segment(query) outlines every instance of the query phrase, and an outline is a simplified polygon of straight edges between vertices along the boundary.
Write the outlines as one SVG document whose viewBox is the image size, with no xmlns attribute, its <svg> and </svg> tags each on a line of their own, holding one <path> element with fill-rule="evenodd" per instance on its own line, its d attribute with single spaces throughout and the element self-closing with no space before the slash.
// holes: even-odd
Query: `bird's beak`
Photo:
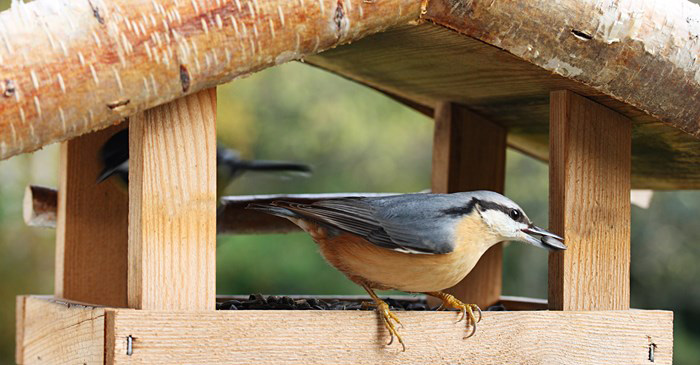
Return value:
<svg viewBox="0 0 700 365">
<path fill-rule="evenodd" d="M 550 251 L 562 250 L 566 250 L 566 247 L 563 242 L 563 238 L 556 235 L 541 228 L 531 224 L 526 228 L 522 230 L 525 234 L 523 235 L 525 240 L 535 246 L 546 249 Z"/>
</svg>

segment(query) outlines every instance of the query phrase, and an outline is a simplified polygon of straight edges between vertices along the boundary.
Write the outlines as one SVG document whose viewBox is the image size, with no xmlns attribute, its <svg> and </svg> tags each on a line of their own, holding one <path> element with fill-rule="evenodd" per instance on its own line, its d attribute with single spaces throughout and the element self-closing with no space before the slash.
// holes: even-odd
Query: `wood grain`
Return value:
<svg viewBox="0 0 700 365">
<path fill-rule="evenodd" d="M 631 120 L 592 101 L 568 91 L 556 91 L 551 94 L 550 145 L 550 230 L 564 237 L 568 250 L 551 253 L 549 259 L 549 309 L 566 310 L 593 310 L 628 309 L 630 304 L 630 198 Z"/>
<path fill-rule="evenodd" d="M 117 306 L 127 306 L 127 231 L 128 203 L 127 194 L 124 188 L 109 180 L 99 185 L 96 181 L 102 167 L 99 157 L 99 152 L 105 141 L 118 131 L 126 127 L 126 123 L 71 140 L 61 144 L 56 241 L 55 293 L 57 297 L 90 303 Z"/>
<path fill-rule="evenodd" d="M 58 194 L 57 190 L 51 188 L 33 185 L 29 185 L 25 189 L 23 200 L 23 220 L 28 226 L 37 227 L 56 228 L 56 218 L 58 199 Z"/>
<path fill-rule="evenodd" d="M 116 350 L 115 348 L 117 340 L 115 332 L 116 327 L 115 322 L 115 310 L 112 308 L 105 308 L 105 317 L 104 348 L 104 365 L 114 365 L 114 356 L 111 354 L 114 354 Z M 122 338 L 121 341 L 127 341 L 127 338 Z M 129 334 L 128 336 L 134 336 Z M 132 349 L 133 352 L 133 346 Z"/>
<path fill-rule="evenodd" d="M 130 308 L 149 309 L 198 310 L 215 309 L 216 188 L 216 144 L 215 135 L 216 89 L 208 89 L 149 110 L 132 118 L 129 130 L 130 150 L 129 183 L 129 238 L 128 303 Z"/>
<path fill-rule="evenodd" d="M 696 108 L 700 85 L 696 77 L 700 64 L 692 60 L 699 46 L 691 35 L 700 34 L 700 10 L 686 1 L 674 0 L 659 9 L 653 1 L 619 3 L 614 0 L 566 0 L 554 7 L 546 0 L 528 2 L 443 0 L 342 1 L 322 0 L 302 6 L 282 0 L 262 0 L 240 8 L 230 2 L 138 2 L 130 0 L 56 3 L 50 0 L 15 2 L 14 9 L 0 13 L 4 46 L 0 48 L 0 96 L 0 159 L 107 126 L 124 116 L 288 60 L 301 58 L 388 29 L 370 41 L 353 43 L 305 60 L 387 92 L 411 104 L 430 107 L 443 99 L 459 102 L 511 130 L 510 145 L 546 160 L 547 154 L 548 92 L 568 88 L 625 114 L 636 122 L 634 133 L 633 187 L 660 189 L 697 189 L 700 185 L 700 110 Z M 419 19 L 423 2 L 426 6 L 423 26 L 396 27 Z"/>
<path fill-rule="evenodd" d="M 17 299 L 24 301 L 24 321 L 22 330 L 18 331 L 18 339 L 22 344 L 16 359 L 19 364 L 102 364 L 104 360 L 104 309 L 74 304 L 58 302 L 54 299 L 38 298 L 28 296 Z"/>
<path fill-rule="evenodd" d="M 466 330 L 462 322 L 455 323 L 456 312 L 396 311 L 397 315 L 406 326 L 401 330 L 408 347 L 405 353 L 398 346 L 385 346 L 388 335 L 374 311 L 156 311 L 95 307 L 38 296 L 20 296 L 18 302 L 24 302 L 24 324 L 18 334 L 23 334 L 18 340 L 24 346 L 17 363 L 84 364 L 103 363 L 108 364 L 137 363 L 160 364 L 189 363 L 205 364 L 226 363 L 258 363 L 262 364 L 305 363 L 309 364 L 344 363 L 459 363 L 482 364 L 513 363 L 600 364 L 648 364 L 649 346 L 655 346 L 655 364 L 671 364 L 673 355 L 673 313 L 668 311 L 629 310 L 621 311 L 553 311 L 485 312 L 475 337 L 462 339 Z M 130 335 L 133 339 L 133 354 L 126 355 L 126 339 Z"/>
<path fill-rule="evenodd" d="M 15 362 L 18 364 L 24 364 L 24 341 L 25 319 L 25 304 L 26 296 L 17 296 L 15 303 Z"/>
<path fill-rule="evenodd" d="M 463 191 L 484 190 L 503 192 L 505 177 L 506 129 L 494 124 L 463 107 L 453 103 L 446 102 L 438 104 L 435 113 L 435 124 L 432 167 L 432 191 L 436 193 L 447 193 Z M 447 291 L 463 301 L 476 304 L 483 308 L 494 304 L 500 299 L 502 283 L 502 265 L 503 245 L 499 243 L 491 248 L 484 254 L 471 272 L 457 285 Z"/>
<path fill-rule="evenodd" d="M 517 312 L 485 312 L 476 335 L 465 340 L 466 329 L 463 322 L 456 323 L 457 312 L 395 312 L 405 326 L 401 331 L 407 346 L 406 353 L 397 345 L 386 346 L 389 335 L 373 311 L 221 311 L 197 312 L 147 311 L 120 309 L 114 311 L 114 335 L 109 338 L 114 350 L 106 354 L 107 364 L 139 363 L 158 364 L 190 363 L 203 364 L 237 363 L 276 364 L 300 363 L 311 364 L 345 363 L 420 364 L 441 363 L 468 364 L 647 364 L 650 343 L 656 344 L 655 364 L 670 364 L 672 360 L 672 312 L 631 310 L 626 311 L 564 312 L 555 311 Z M 134 339 L 132 356 L 126 355 L 126 338 L 130 334 Z"/>
<path fill-rule="evenodd" d="M 700 86 L 700 80 L 696 76 L 700 68 L 691 55 L 700 51 L 700 44 L 689 39 L 689 34 L 700 34 L 700 8 L 691 2 L 680 0 L 665 1 L 663 7 L 652 1 L 584 0 L 558 1 L 554 7 L 550 0 L 509 1 L 471 0 L 430 0 L 426 8 L 426 19 L 502 49 L 527 62 L 560 76 L 574 80 L 657 117 L 696 137 L 700 136 L 700 111 L 697 107 L 698 95 L 694 90 Z"/>
<path fill-rule="evenodd" d="M 463 105 L 487 119 L 508 129 L 508 145 L 545 162 L 548 158 L 549 92 L 556 90 L 569 89 L 619 112 L 633 120 L 633 148 L 632 183 L 635 188 L 668 189 L 700 189 L 700 140 L 673 127 L 650 115 L 592 87 L 551 72 L 499 48 L 441 26 L 428 22 L 416 26 L 406 26 L 386 31 L 305 59 L 306 63 L 313 64 L 350 79 L 426 107 L 433 107 L 446 100 Z M 641 78 L 651 80 L 656 68 L 641 64 L 629 71 L 638 71 Z M 499 37 L 526 37 L 537 33 L 508 30 L 505 34 L 491 33 L 484 35 Z M 511 20 L 500 20 L 480 25 L 511 28 Z M 557 29 L 546 35 L 576 38 L 567 30 Z M 570 45 L 574 55 L 589 51 L 585 42 L 580 46 Z M 497 1 L 494 6 L 520 6 L 512 1 Z M 484 4 L 483 11 L 490 9 L 491 1 L 476 1 L 472 4 Z M 581 61 L 602 65 L 600 56 Z M 607 74 L 602 72 L 583 72 L 581 76 L 599 76 Z M 567 1 L 567 5 L 588 4 L 588 1 Z M 695 105 L 696 101 L 684 93 L 683 100 Z M 523 43 L 517 50 L 528 50 L 528 44 L 536 43 Z M 630 59 L 623 55 L 610 63 Z M 533 48 L 533 54 L 550 50 Z M 547 11 L 536 15 L 552 14 L 549 4 Z M 624 82 L 625 78 L 615 77 L 615 82 Z M 647 94 L 643 87 L 634 92 Z M 510 15 L 517 17 L 522 16 L 516 12 Z M 438 1 L 429 1 L 431 6 Z M 612 49 L 617 45 L 606 45 Z M 465 15 L 464 20 L 473 18 Z"/>
<path fill-rule="evenodd" d="M 14 1 L 12 9 L 0 12 L 0 160 L 18 153 L 32 151 L 52 142 L 66 140 L 94 130 L 104 128 L 127 116 L 271 66 L 302 58 L 388 28 L 417 20 L 421 10 L 421 0 L 388 0 L 378 1 L 344 0 L 289 1 L 285 0 L 225 1 L 130 0 L 62 2 L 39 0 L 28 3 Z"/>
</svg>

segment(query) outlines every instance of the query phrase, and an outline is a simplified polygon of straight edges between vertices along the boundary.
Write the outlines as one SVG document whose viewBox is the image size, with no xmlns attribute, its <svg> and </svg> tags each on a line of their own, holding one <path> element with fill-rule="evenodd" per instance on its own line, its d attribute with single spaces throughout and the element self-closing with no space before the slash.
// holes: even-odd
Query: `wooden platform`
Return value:
<svg viewBox="0 0 700 365">
<path fill-rule="evenodd" d="M 292 363 L 320 364 L 337 363 L 459 363 L 482 364 L 508 363 L 516 359 L 522 363 L 597 364 L 649 364 L 650 349 L 653 348 L 653 364 L 670 364 L 672 360 L 672 312 L 635 310 L 570 312 L 550 311 L 485 312 L 477 333 L 472 338 L 462 339 L 466 332 L 463 322 L 455 323 L 457 314 L 453 312 L 396 312 L 406 327 L 402 331 L 408 350 L 402 353 L 398 345 L 384 346 L 389 336 L 373 311 L 156 311 L 87 306 L 46 297 L 20 296 L 18 302 L 17 361 L 22 364 L 171 364 L 194 363 L 200 364 L 241 363 L 275 364 Z"/>
</svg>

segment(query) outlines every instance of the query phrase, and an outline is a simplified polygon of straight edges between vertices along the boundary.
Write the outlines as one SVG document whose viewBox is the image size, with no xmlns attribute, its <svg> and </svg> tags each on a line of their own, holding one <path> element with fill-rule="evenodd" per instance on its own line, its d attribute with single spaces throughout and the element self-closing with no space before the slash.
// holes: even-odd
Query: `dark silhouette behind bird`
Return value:
<svg viewBox="0 0 700 365">
<path fill-rule="evenodd" d="M 244 160 L 237 151 L 219 146 L 217 146 L 217 191 L 221 191 L 234 179 L 238 177 L 247 171 L 280 172 L 295 172 L 303 174 L 311 174 L 312 168 L 308 165 L 299 163 L 284 161 Z M 104 166 L 96 181 L 99 183 L 109 178 L 114 175 L 118 176 L 123 183 L 128 184 L 128 162 L 129 158 L 128 135 L 128 128 L 114 134 L 102 147 L 100 158 Z"/>
</svg>

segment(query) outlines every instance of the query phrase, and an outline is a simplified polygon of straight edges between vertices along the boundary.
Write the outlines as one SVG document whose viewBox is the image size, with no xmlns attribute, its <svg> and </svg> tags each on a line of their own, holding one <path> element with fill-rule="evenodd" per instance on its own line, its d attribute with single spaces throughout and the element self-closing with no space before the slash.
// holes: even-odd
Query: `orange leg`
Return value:
<svg viewBox="0 0 700 365">
<path fill-rule="evenodd" d="M 374 302 L 373 304 L 381 317 L 386 327 L 390 334 L 391 338 L 387 345 L 390 345 L 394 341 L 394 335 L 402 346 L 402 351 L 406 351 L 406 347 L 401 336 L 399 335 L 398 330 L 392 320 L 402 327 L 403 327 L 400 321 L 389 309 L 389 305 L 378 297 L 372 288 L 364 284 L 360 284 L 368 293 Z"/>
<path fill-rule="evenodd" d="M 475 304 L 465 304 L 450 294 L 441 292 L 425 292 L 425 294 L 438 298 L 442 300 L 442 307 L 460 309 L 461 315 L 458 322 L 468 317 L 467 323 L 467 327 L 472 326 L 472 331 L 464 339 L 471 337 L 476 331 L 476 326 L 482 317 L 481 309 Z M 478 314 L 478 320 L 474 313 L 476 311 Z"/>
</svg>

